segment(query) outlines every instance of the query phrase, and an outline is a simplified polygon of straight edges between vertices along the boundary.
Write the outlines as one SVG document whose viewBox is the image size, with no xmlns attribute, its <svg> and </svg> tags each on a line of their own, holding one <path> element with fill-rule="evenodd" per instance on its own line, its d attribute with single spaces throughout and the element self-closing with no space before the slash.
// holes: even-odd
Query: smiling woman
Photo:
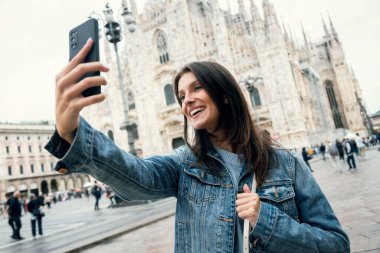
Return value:
<svg viewBox="0 0 380 253">
<path fill-rule="evenodd" d="M 122 197 L 129 200 L 150 200 L 173 196 L 177 198 L 175 245 L 176 252 L 325 252 L 349 252 L 349 242 L 326 198 L 317 184 L 305 163 L 296 154 L 276 146 L 270 136 L 253 125 L 245 99 L 235 79 L 227 69 L 215 62 L 194 62 L 184 66 L 174 79 L 174 91 L 185 119 L 184 134 L 186 144 L 174 150 L 171 154 L 151 157 L 143 159 L 121 150 L 115 143 L 102 133 L 92 128 L 79 114 L 83 108 L 105 100 L 102 94 L 89 97 L 81 97 L 81 92 L 88 87 L 104 84 L 104 80 L 92 79 L 74 82 L 87 71 L 108 71 L 108 68 L 100 64 L 81 63 L 92 45 L 90 40 L 81 51 L 57 76 L 56 113 L 57 123 L 55 132 L 46 146 L 47 150 L 60 159 L 55 169 L 62 173 L 88 173 L 98 180 L 110 186 Z M 187 134 L 188 122 L 196 133 L 193 141 Z"/>
</svg>

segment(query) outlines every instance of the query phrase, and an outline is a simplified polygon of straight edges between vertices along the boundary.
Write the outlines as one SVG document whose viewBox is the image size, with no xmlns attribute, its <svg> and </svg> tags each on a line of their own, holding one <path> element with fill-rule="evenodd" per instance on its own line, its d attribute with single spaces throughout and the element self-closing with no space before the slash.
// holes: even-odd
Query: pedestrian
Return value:
<svg viewBox="0 0 380 253">
<path fill-rule="evenodd" d="M 271 138 L 254 125 L 244 96 L 238 84 L 229 71 L 215 62 L 194 62 L 187 65 L 178 72 L 174 79 L 174 91 L 184 116 L 184 138 L 187 144 L 178 148 L 168 155 L 163 155 L 142 159 L 120 149 L 106 136 L 92 128 L 78 113 L 85 107 L 105 100 L 104 94 L 84 98 L 80 93 L 87 87 L 105 84 L 106 80 L 102 77 L 89 78 L 76 82 L 86 71 L 109 71 L 106 67 L 99 63 L 80 64 L 91 47 L 93 41 L 89 40 L 85 47 L 57 76 L 56 117 L 56 130 L 45 147 L 54 155 L 60 157 L 56 169 L 62 172 L 85 172 L 110 186 L 123 198 L 147 200 L 169 197 L 177 197 L 175 252 L 248 252 L 248 244 L 251 251 L 272 252 L 350 252 L 349 241 L 330 205 L 307 166 L 299 155 L 276 146 Z M 191 124 L 194 135 L 189 136 L 188 128 Z"/>
<path fill-rule="evenodd" d="M 343 173 L 341 168 L 337 163 L 337 159 L 338 153 L 339 153 L 335 143 L 331 142 L 329 142 L 328 145 L 328 152 L 331 158 L 332 165 L 335 169 L 335 172 Z"/>
<path fill-rule="evenodd" d="M 361 158 L 361 159 L 365 159 L 365 153 L 366 147 L 362 139 L 359 134 L 360 133 L 356 133 L 355 140 L 355 141 L 357 145 L 358 151 L 359 149 L 359 154 Z"/>
<path fill-rule="evenodd" d="M 110 205 L 107 207 L 112 207 L 114 204 L 114 197 L 115 195 L 111 188 L 108 186 L 105 187 L 106 191 L 106 197 L 109 198 L 110 202 Z"/>
<path fill-rule="evenodd" d="M 91 194 L 95 197 L 95 203 L 94 210 L 98 210 L 100 209 L 99 206 L 99 201 L 101 197 L 101 189 L 98 185 L 96 180 L 94 184 L 94 185 L 91 190 Z"/>
<path fill-rule="evenodd" d="M 325 154 L 326 152 L 326 148 L 324 144 L 322 142 L 319 148 L 319 150 L 323 158 L 323 160 L 326 160 Z"/>
<path fill-rule="evenodd" d="M 354 169 L 356 169 L 356 165 L 354 155 L 354 147 L 352 143 L 353 142 L 348 139 L 345 141 L 345 145 L 347 157 L 347 162 L 349 166 L 349 170 Z"/>
<path fill-rule="evenodd" d="M 20 197 L 21 195 L 19 191 L 16 191 L 10 199 L 9 204 L 9 216 L 11 217 L 11 221 L 13 224 L 14 229 L 14 233 L 11 237 L 16 240 L 21 240 L 25 238 L 21 237 L 20 232 L 22 226 L 21 217 L 22 213 L 22 209 L 20 201 Z"/>
<path fill-rule="evenodd" d="M 12 229 L 12 233 L 11 238 L 15 239 L 16 231 L 15 226 L 11 215 L 10 214 L 10 202 L 12 198 L 12 193 L 9 193 L 9 192 L 5 194 L 6 199 L 5 206 L 5 211 L 8 217 L 8 223 L 9 225 Z"/>
<path fill-rule="evenodd" d="M 302 156 L 304 161 L 309 168 L 311 172 L 314 172 L 311 167 L 309 163 L 309 161 L 311 158 L 311 157 L 306 150 L 306 149 L 304 146 L 302 149 Z"/>
<path fill-rule="evenodd" d="M 344 160 L 344 149 L 343 145 L 339 140 L 338 138 L 336 141 L 336 146 L 338 150 L 340 160 Z"/>
<path fill-rule="evenodd" d="M 41 198 L 36 198 L 35 194 L 31 194 L 29 203 L 28 204 L 28 210 L 31 221 L 32 233 L 33 238 L 35 239 L 36 237 L 36 224 L 37 222 L 39 236 L 43 236 L 42 221 L 42 217 L 46 215 L 44 213 L 41 209 L 41 205 L 42 207 L 44 204 L 41 200 Z"/>
</svg>

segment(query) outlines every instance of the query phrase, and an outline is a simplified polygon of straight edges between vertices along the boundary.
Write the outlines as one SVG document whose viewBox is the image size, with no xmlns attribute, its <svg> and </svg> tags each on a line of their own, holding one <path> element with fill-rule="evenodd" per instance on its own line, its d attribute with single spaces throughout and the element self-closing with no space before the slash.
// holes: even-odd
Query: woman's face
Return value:
<svg viewBox="0 0 380 253">
<path fill-rule="evenodd" d="M 178 94 L 180 99 L 182 103 L 182 112 L 195 129 L 204 129 L 213 134 L 216 129 L 218 122 L 219 116 L 219 112 L 214 102 L 207 93 L 203 86 L 198 81 L 192 72 L 188 72 L 183 74 L 179 81 L 178 86 Z"/>
</svg>

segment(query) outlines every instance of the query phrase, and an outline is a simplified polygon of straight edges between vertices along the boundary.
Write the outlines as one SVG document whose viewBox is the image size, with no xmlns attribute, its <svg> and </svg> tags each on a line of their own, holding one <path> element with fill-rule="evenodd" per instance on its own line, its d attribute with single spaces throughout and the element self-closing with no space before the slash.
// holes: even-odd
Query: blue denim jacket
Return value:
<svg viewBox="0 0 380 253">
<path fill-rule="evenodd" d="M 176 149 L 169 155 L 140 159 L 120 149 L 109 139 L 101 133 L 93 129 L 82 117 L 74 140 L 71 146 L 54 133 L 46 147 L 47 150 L 59 159 L 56 170 L 65 167 L 70 172 L 88 173 L 98 180 L 110 186 L 121 196 L 126 199 L 155 199 L 169 197 L 177 197 L 175 229 L 175 252 L 192 252 L 196 253 L 209 252 L 232 253 L 234 248 L 235 202 L 237 193 L 234 189 L 231 176 L 222 160 L 216 151 L 212 149 L 207 154 L 221 172 L 221 177 L 210 174 L 205 164 L 199 164 L 191 150 L 186 145 Z M 277 165 L 270 168 L 269 173 L 261 187 L 257 189 L 261 202 L 261 210 L 256 226 L 250 233 L 250 252 L 350 252 L 349 242 L 326 198 L 304 162 L 295 154 L 279 148 L 276 152 L 278 159 Z M 242 173 L 239 181 L 238 192 L 242 191 L 243 184 L 247 184 L 251 187 L 253 173 Z"/>
</svg>

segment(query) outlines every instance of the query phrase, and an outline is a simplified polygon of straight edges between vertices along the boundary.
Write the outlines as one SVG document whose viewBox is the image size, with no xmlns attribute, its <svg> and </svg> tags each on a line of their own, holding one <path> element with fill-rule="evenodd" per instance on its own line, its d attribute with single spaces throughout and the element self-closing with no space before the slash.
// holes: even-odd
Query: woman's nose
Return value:
<svg viewBox="0 0 380 253">
<path fill-rule="evenodd" d="M 186 104 L 190 104 L 194 102 L 194 100 L 193 96 L 189 95 L 186 95 L 184 100 L 183 103 Z"/>
</svg>

